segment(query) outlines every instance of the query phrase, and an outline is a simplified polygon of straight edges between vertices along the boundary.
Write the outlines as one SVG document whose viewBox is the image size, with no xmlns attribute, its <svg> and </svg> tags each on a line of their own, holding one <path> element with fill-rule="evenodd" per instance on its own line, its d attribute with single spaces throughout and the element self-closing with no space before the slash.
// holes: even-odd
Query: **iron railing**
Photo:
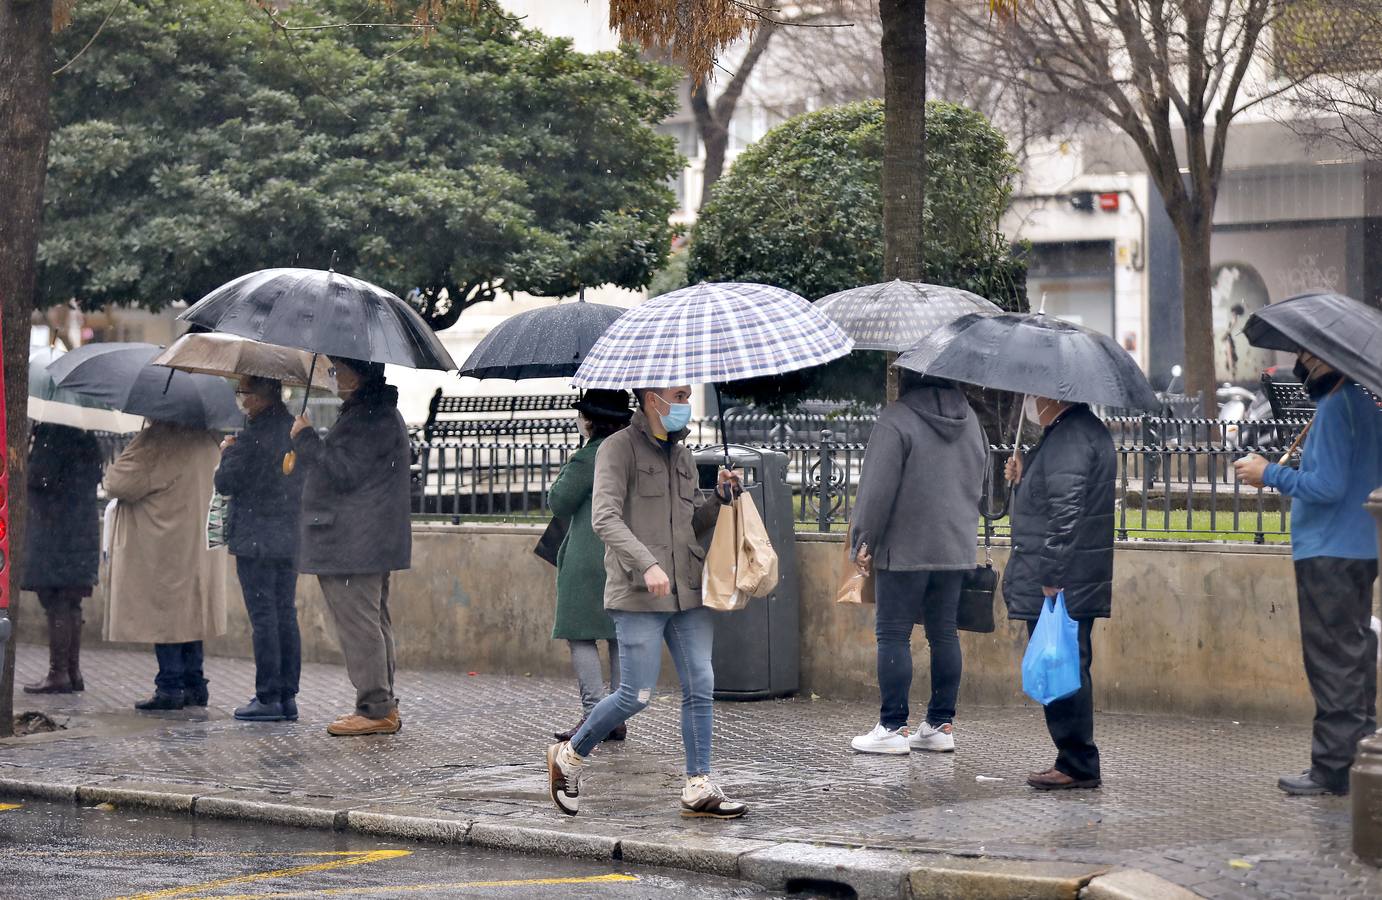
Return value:
<svg viewBox="0 0 1382 900">
<path fill-rule="evenodd" d="M 1113 435 L 1118 460 L 1116 526 L 1119 539 L 1211 539 L 1268 542 L 1289 541 L 1289 499 L 1274 492 L 1245 487 L 1233 475 L 1232 462 L 1251 450 L 1276 459 L 1304 425 L 1303 421 L 1220 422 L 1216 420 L 1121 417 L 1106 420 Z M 472 517 L 538 521 L 550 515 L 546 494 L 576 444 L 567 442 L 416 443 L 413 473 L 415 514 L 460 520 Z M 836 417 L 842 429 L 807 432 L 788 422 L 789 433 L 774 416 L 744 417 L 739 427 L 757 430 L 744 435 L 732 424 L 728 429 L 733 442 L 779 451 L 787 456 L 786 478 L 793 495 L 793 514 L 799 529 L 823 531 L 844 530 L 850 518 L 867 444 L 859 438 L 873 425 L 869 417 Z M 996 444 L 990 448 L 991 486 L 985 502 L 991 534 L 1006 536 L 1008 496 L 1000 472 L 1013 447 Z M 714 447 L 718 437 L 714 422 L 696 422 L 687 443 L 694 449 Z"/>
</svg>

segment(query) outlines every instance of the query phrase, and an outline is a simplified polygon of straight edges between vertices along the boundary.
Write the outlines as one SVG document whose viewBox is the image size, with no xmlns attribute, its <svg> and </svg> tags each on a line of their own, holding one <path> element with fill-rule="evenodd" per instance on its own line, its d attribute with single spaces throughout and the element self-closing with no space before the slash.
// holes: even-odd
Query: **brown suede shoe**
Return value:
<svg viewBox="0 0 1382 900">
<path fill-rule="evenodd" d="M 396 708 L 384 719 L 373 719 L 357 714 L 351 714 L 338 718 L 327 727 L 328 734 L 335 736 L 358 736 L 378 734 L 395 734 L 401 729 L 401 720 L 398 712 Z"/>
<path fill-rule="evenodd" d="M 1096 789 L 1101 787 L 1101 779 L 1097 778 L 1082 780 L 1078 780 L 1053 768 L 1047 772 L 1030 775 L 1027 780 L 1028 785 L 1038 790 L 1048 791 L 1078 789 Z"/>
</svg>

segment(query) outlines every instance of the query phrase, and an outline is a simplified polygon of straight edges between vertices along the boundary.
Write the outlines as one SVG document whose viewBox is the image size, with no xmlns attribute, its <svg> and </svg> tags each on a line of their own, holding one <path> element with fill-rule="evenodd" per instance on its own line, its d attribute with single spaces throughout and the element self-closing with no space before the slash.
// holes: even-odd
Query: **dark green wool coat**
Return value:
<svg viewBox="0 0 1382 900">
<path fill-rule="evenodd" d="M 553 639 L 578 640 L 608 640 L 616 638 L 613 622 L 604 609 L 605 571 L 605 547 L 592 528 L 591 511 L 596 453 L 602 440 L 594 440 L 575 452 L 563 467 L 549 494 L 549 504 L 554 515 L 570 520 L 569 529 L 557 555 L 557 603 Z"/>
</svg>

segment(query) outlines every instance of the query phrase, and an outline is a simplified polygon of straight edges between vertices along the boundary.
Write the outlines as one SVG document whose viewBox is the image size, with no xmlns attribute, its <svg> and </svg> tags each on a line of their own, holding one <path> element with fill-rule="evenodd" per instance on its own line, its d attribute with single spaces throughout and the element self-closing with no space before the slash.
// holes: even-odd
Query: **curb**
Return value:
<svg viewBox="0 0 1382 900">
<path fill-rule="evenodd" d="M 656 832 L 629 830 L 626 836 L 514 824 L 491 818 L 446 817 L 424 807 L 402 807 L 368 801 L 230 790 L 221 787 L 149 782 L 71 773 L 72 782 L 48 772 L 34 772 L 35 778 L 13 777 L 0 777 L 0 795 L 181 813 L 195 817 L 261 822 L 287 826 L 529 854 L 627 862 L 743 880 L 777 892 L 820 887 L 848 887 L 859 900 L 928 900 L 932 898 L 1029 898 L 1039 900 L 1190 900 L 1198 895 L 1141 870 L 1081 864 L 954 856 L 934 852 L 887 850 Z"/>
</svg>

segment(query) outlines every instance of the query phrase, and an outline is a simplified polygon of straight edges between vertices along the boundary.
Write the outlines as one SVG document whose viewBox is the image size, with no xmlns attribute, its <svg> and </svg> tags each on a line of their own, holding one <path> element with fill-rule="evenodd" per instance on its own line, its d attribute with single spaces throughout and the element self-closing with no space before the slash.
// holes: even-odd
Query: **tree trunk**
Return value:
<svg viewBox="0 0 1382 900">
<path fill-rule="evenodd" d="M 1203 393 L 1203 415 L 1212 418 L 1217 415 L 1215 360 L 1215 340 L 1211 288 L 1211 256 L 1212 214 L 1196 209 L 1185 214 L 1187 221 L 1179 228 L 1183 294 L 1183 325 L 1185 386 L 1188 394 Z"/>
<path fill-rule="evenodd" d="M 11 557 L 8 574 L 11 588 L 11 619 L 16 615 L 17 560 L 22 554 L 26 491 L 25 480 L 28 453 L 27 386 L 30 319 L 35 303 L 37 264 L 36 258 L 41 222 L 50 125 L 49 103 L 52 86 L 52 0 L 0 0 L 0 97 L 0 195 L 10 207 L 0 218 L 0 314 L 3 318 L 3 354 L 8 452 L 8 517 Z M 9 736 L 13 732 L 14 640 L 7 643 L 0 679 L 0 736 Z"/>
<path fill-rule="evenodd" d="M 698 129 L 704 149 L 701 196 L 697 208 L 703 208 L 710 198 L 712 189 L 723 173 L 729 139 L 728 123 L 719 123 L 712 116 L 702 121 L 698 115 Z M 706 91 L 703 84 L 699 90 Z"/>
<path fill-rule="evenodd" d="M 925 174 L 926 27 L 924 0 L 880 0 L 879 6 L 882 35 L 885 122 L 883 162 L 881 184 L 883 207 L 884 279 L 922 280 L 924 257 L 923 217 Z M 896 400 L 899 390 L 897 371 L 889 357 L 886 398 Z"/>
</svg>

